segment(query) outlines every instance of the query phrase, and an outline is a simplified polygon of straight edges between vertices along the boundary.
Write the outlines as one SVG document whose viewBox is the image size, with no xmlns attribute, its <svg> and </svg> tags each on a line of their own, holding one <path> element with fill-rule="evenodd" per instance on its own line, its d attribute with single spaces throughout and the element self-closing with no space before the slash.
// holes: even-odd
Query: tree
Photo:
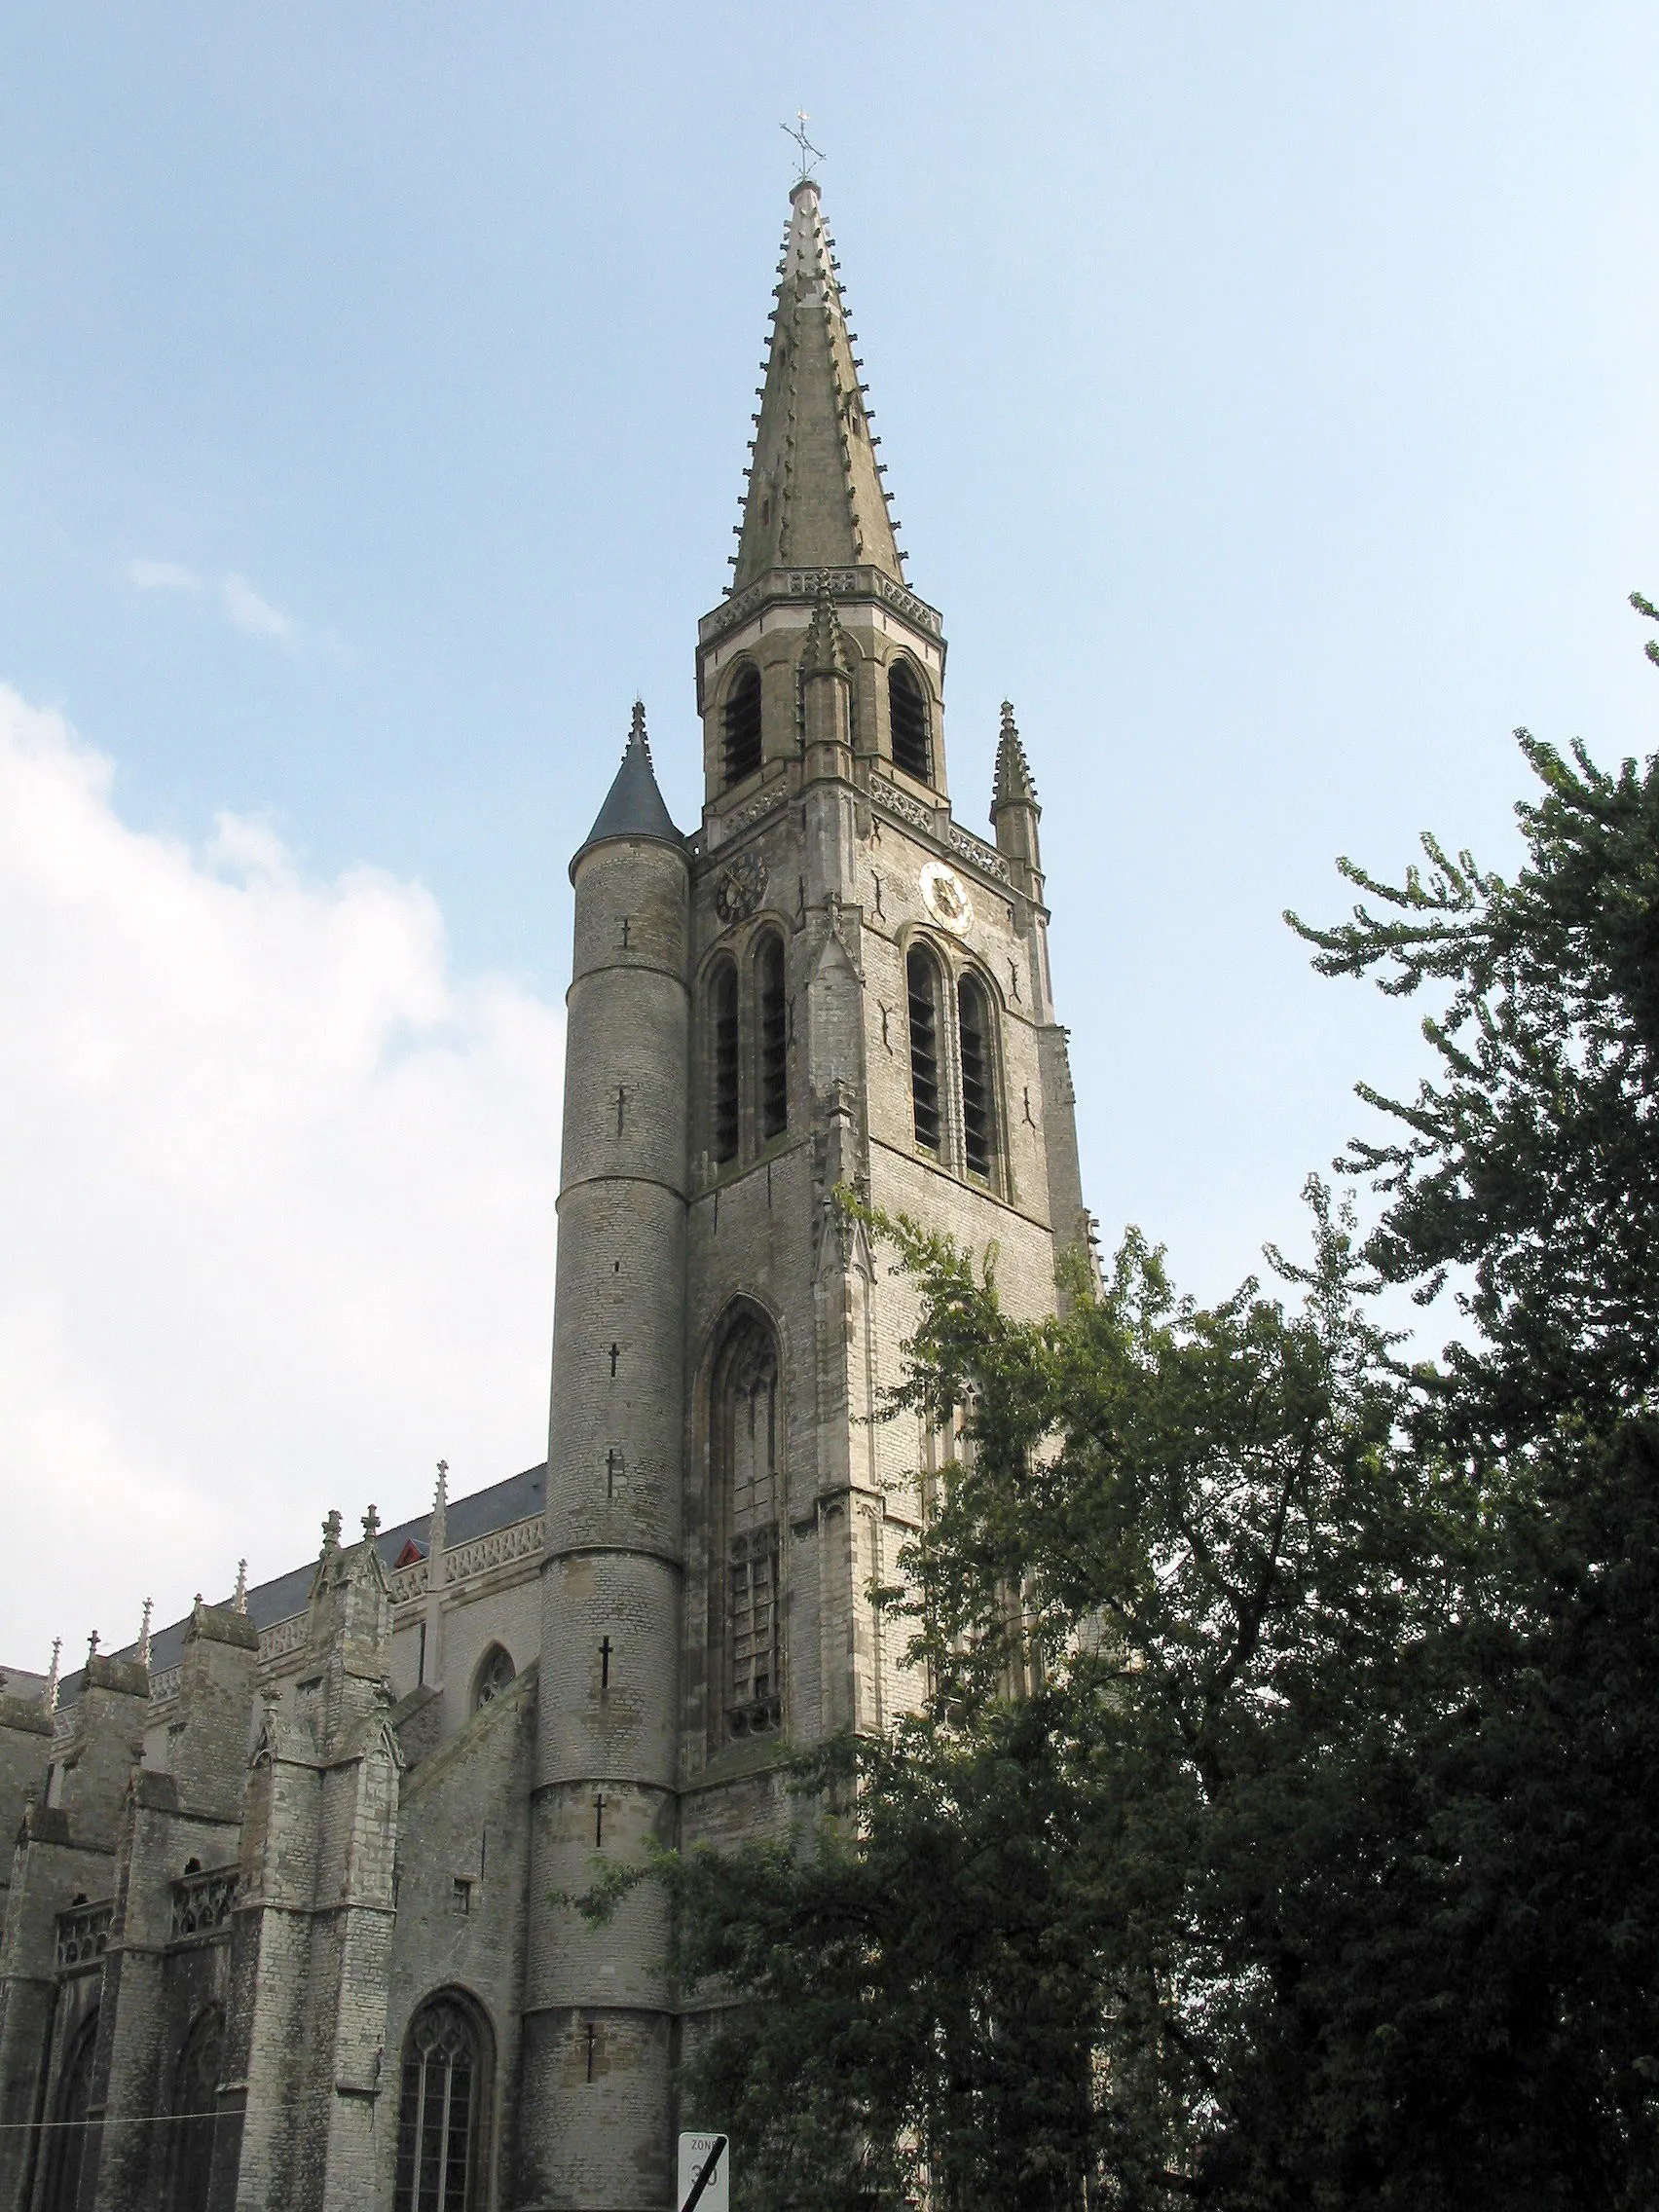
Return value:
<svg viewBox="0 0 1659 2212">
<path fill-rule="evenodd" d="M 1385 1280 L 1412 1284 L 1426 1302 L 1452 1270 L 1468 1271 L 1473 1288 L 1458 1291 L 1478 1341 L 1450 1346 L 1432 1397 L 1452 1434 L 1475 1449 L 1499 1455 L 1548 1432 L 1567 1414 L 1599 1427 L 1653 1402 L 1655 1346 L 1659 1346 L 1659 756 L 1606 775 L 1576 743 L 1573 765 L 1523 728 L 1516 740 L 1544 788 L 1542 799 L 1517 805 L 1529 858 L 1513 885 L 1424 835 L 1429 874 L 1413 867 L 1393 886 L 1345 858 L 1340 870 L 1385 912 L 1361 903 L 1347 923 L 1323 931 L 1285 917 L 1317 949 L 1314 967 L 1327 976 L 1373 976 L 1390 996 L 1444 985 L 1448 1004 L 1422 1022 L 1441 1068 L 1409 1104 L 1361 1085 L 1361 1095 L 1398 1125 L 1390 1142 L 1356 1141 L 1342 1168 L 1374 1178 L 1391 1201 L 1366 1252 Z M 1638 594 L 1632 604 L 1656 622 L 1659 612 Z"/>
<path fill-rule="evenodd" d="M 1395 1133 L 1355 1142 L 1342 1167 L 1371 1178 L 1384 1203 L 1367 1237 L 1312 1184 L 1312 1261 L 1275 1264 L 1300 1303 L 1265 1296 L 1255 1280 L 1207 1311 L 1174 1296 L 1161 1255 L 1131 1231 L 1107 1287 L 1046 1323 L 1016 1323 L 961 1254 L 901 1223 L 879 1224 L 918 1281 L 922 1313 L 900 1401 L 938 1417 L 962 1406 L 970 1447 L 889 1602 L 910 1623 L 930 1686 L 923 1711 L 880 1742 L 839 1742 L 799 1766 L 801 1837 L 739 1854 L 669 1860 L 687 1980 L 721 1983 L 736 2002 L 693 2069 L 705 2109 L 739 2137 L 757 2207 L 884 2204 L 1161 2209 L 1638 2207 L 1653 2200 L 1659 2150 L 1659 761 L 1610 774 L 1518 733 L 1543 793 L 1518 808 L 1528 854 L 1512 884 L 1425 837 L 1429 867 L 1393 885 L 1345 861 L 1364 900 L 1345 925 L 1302 931 L 1321 970 L 1441 998 L 1425 1025 L 1440 1066 L 1410 1102 L 1363 1087 Z M 1410 1365 L 1365 1314 L 1373 1279 L 1432 1297 L 1451 1273 L 1468 1326 L 1438 1363 Z"/>
<path fill-rule="evenodd" d="M 1299 1970 L 1283 1899 L 1288 1876 L 1332 1830 L 1355 1753 L 1384 1736 L 1447 1593 L 1412 1574 L 1442 1501 L 1405 1487 L 1390 1442 L 1398 1387 L 1356 1303 L 1351 1230 L 1313 1187 L 1315 1255 L 1292 1313 L 1251 1282 L 1210 1311 L 1174 1297 L 1160 1255 L 1131 1234 L 1101 1298 L 1080 1297 L 1063 1318 L 1021 1324 L 955 1249 L 902 1223 L 879 1224 L 917 1277 L 924 1309 L 901 1400 L 938 1418 L 966 1403 L 972 1448 L 889 1602 L 911 1621 L 931 1687 L 924 1711 L 882 1741 L 840 1743 L 802 1769 L 802 1782 L 840 1809 L 805 1856 L 778 1846 L 677 1862 L 685 1973 L 756 1999 L 702 2061 L 700 2094 L 737 2137 L 767 2206 L 891 2202 L 926 2182 L 936 2207 L 1179 2203 L 1207 2189 L 1235 2130 L 1234 2084 Z M 1007 1695 L 1011 1665 L 1037 1653 L 1037 1687 Z"/>
</svg>

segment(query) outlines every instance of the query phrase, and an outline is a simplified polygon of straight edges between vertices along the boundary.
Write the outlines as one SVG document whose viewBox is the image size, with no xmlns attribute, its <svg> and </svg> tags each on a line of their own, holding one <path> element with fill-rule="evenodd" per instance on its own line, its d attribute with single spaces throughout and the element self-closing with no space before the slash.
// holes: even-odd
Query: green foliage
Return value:
<svg viewBox="0 0 1659 2212">
<path fill-rule="evenodd" d="M 1392 886 L 1343 863 L 1371 904 L 1312 940 L 1320 969 L 1443 999 L 1425 1026 L 1441 1064 L 1411 1103 L 1365 1091 L 1400 1133 L 1351 1150 L 1385 1200 L 1370 1236 L 1310 1183 L 1311 1258 L 1207 1309 L 1176 1297 L 1160 1252 L 1130 1231 L 1098 1296 L 1075 1283 L 1063 1316 L 1020 1321 L 962 1253 L 903 1220 L 870 1224 L 917 1284 L 921 1315 L 896 1406 L 963 1424 L 964 1450 L 884 1604 L 910 1631 L 927 1699 L 884 1739 L 834 1742 L 796 1766 L 799 1832 L 788 1843 L 671 1859 L 684 1983 L 730 2000 L 691 2068 L 694 2107 L 735 2134 L 752 2212 L 928 2202 L 933 2212 L 1219 2209 L 1223 2212 L 1485 2212 L 1647 2205 L 1659 2161 L 1659 764 L 1609 776 L 1522 735 L 1544 796 L 1520 808 L 1529 858 L 1512 886 L 1425 839 L 1432 871 Z M 1471 1329 L 1439 1367 L 1408 1367 L 1366 1311 L 1378 1278 L 1431 1294 L 1454 1270 Z"/>
<path fill-rule="evenodd" d="M 1393 1200 L 1367 1252 L 1383 1277 L 1434 1296 L 1449 1270 L 1469 1271 L 1473 1287 L 1460 1295 L 1481 1342 L 1450 1346 L 1438 1403 L 1456 1437 L 1500 1452 L 1545 1431 L 1565 1407 L 1597 1423 L 1647 1403 L 1659 1325 L 1659 756 L 1607 775 L 1575 744 L 1574 766 L 1524 729 L 1517 740 L 1544 789 L 1542 799 L 1517 805 L 1529 858 L 1513 885 L 1423 836 L 1430 868 L 1389 885 L 1346 859 L 1341 870 L 1384 911 L 1360 903 L 1347 923 L 1323 931 L 1286 917 L 1318 951 L 1314 966 L 1327 976 L 1373 974 L 1390 995 L 1442 986 L 1447 1006 L 1422 1023 L 1441 1067 L 1409 1103 L 1361 1087 L 1361 1094 L 1400 1125 L 1392 1142 L 1355 1141 L 1346 1168 L 1375 1175 Z"/>
</svg>

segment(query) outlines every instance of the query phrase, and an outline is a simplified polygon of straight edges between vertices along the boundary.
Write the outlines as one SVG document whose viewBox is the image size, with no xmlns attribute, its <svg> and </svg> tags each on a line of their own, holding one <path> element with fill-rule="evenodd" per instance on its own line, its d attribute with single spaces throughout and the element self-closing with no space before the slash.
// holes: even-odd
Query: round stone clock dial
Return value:
<svg viewBox="0 0 1659 2212">
<path fill-rule="evenodd" d="M 721 920 L 728 925 L 747 919 L 757 907 L 764 896 L 768 880 L 768 872 L 764 858 L 752 851 L 738 855 L 721 872 L 716 887 L 716 905 Z"/>
<path fill-rule="evenodd" d="M 922 866 L 919 880 L 923 899 L 930 914 L 942 926 L 956 934 L 963 934 L 973 922 L 973 904 L 967 886 L 955 870 L 943 863 L 931 860 Z"/>
</svg>

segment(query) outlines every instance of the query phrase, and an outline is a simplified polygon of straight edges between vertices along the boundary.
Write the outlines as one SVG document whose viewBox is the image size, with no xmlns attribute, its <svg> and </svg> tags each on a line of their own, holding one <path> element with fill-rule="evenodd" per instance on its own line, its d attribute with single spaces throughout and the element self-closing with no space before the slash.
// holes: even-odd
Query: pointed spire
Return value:
<svg viewBox="0 0 1659 2212">
<path fill-rule="evenodd" d="M 592 846 L 614 837 L 645 838 L 683 848 L 684 840 L 671 819 L 654 776 L 643 701 L 635 700 L 629 738 L 615 778 L 589 833 L 571 864 L 573 880 L 576 864 Z"/>
<path fill-rule="evenodd" d="M 449 1470 L 447 1459 L 441 1458 L 437 1461 L 437 1481 L 428 1532 L 428 1557 L 439 1556 L 445 1550 L 447 1542 L 447 1481 Z"/>
<path fill-rule="evenodd" d="M 850 330 L 816 179 L 802 177 L 793 190 L 770 342 L 731 590 L 737 592 L 772 568 L 870 565 L 903 581 L 903 569 Z"/>
<path fill-rule="evenodd" d="M 147 1668 L 150 1662 L 151 1650 L 151 1623 L 153 1608 L 153 1600 L 148 1597 L 143 1601 L 141 1626 L 136 1652 L 137 1662 Z"/>
<path fill-rule="evenodd" d="M 237 1575 L 232 1602 L 232 1609 L 239 1614 L 246 1615 L 247 1607 L 247 1561 L 245 1557 L 239 1560 Z"/>
<path fill-rule="evenodd" d="M 54 1638 L 51 1664 L 43 1700 L 46 1711 L 50 1714 L 56 1711 L 58 1700 L 61 1643 L 61 1638 Z"/>
<path fill-rule="evenodd" d="M 1004 700 L 1001 710 L 1001 726 L 996 759 L 991 815 L 992 822 L 1003 807 L 1014 804 L 1036 805 L 1037 793 L 1030 765 L 1015 722 L 1012 703 Z"/>
</svg>

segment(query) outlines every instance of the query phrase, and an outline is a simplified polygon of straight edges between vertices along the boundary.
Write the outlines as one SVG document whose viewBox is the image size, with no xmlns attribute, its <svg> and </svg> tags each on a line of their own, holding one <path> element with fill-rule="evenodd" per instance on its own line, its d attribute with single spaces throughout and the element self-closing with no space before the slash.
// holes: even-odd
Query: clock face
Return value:
<svg viewBox="0 0 1659 2212">
<path fill-rule="evenodd" d="M 973 906 L 968 888 L 956 871 L 943 863 L 930 860 L 921 869 L 919 881 L 924 902 L 931 915 L 944 927 L 956 934 L 963 934 L 973 922 Z"/>
<path fill-rule="evenodd" d="M 716 888 L 716 905 L 721 920 L 728 925 L 747 919 L 758 906 L 766 892 L 768 873 L 765 860 L 757 853 L 752 851 L 738 855 L 721 872 Z"/>
</svg>

